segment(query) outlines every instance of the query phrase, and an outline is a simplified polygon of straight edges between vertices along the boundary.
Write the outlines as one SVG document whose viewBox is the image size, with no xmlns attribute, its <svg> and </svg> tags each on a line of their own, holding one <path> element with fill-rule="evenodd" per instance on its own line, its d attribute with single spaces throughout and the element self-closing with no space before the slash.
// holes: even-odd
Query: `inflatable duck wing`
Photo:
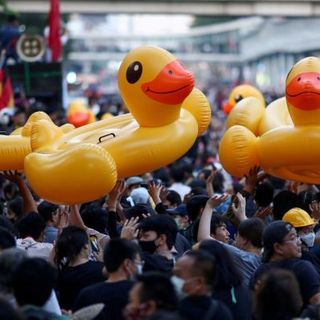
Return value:
<svg viewBox="0 0 320 320">
<path fill-rule="evenodd" d="M 291 70 L 287 76 L 286 85 L 286 100 L 293 125 L 282 126 L 269 131 L 258 138 L 249 130 L 242 126 L 235 126 L 230 128 L 225 134 L 221 142 L 219 152 L 220 158 L 223 165 L 228 172 L 235 176 L 242 176 L 247 173 L 255 165 L 262 167 L 269 174 L 285 179 L 300 181 L 305 183 L 320 184 L 320 130 L 318 117 L 320 117 L 320 59 L 315 57 L 309 57 L 299 61 Z"/>
<path fill-rule="evenodd" d="M 194 88 L 194 80 L 191 74 L 185 70 L 172 54 L 158 47 L 146 46 L 132 51 L 126 56 L 121 65 L 118 73 L 118 82 L 120 93 L 130 112 L 131 113 L 89 124 L 66 133 L 49 121 L 39 121 L 33 127 L 31 141 L 32 153 L 25 158 L 25 172 L 31 186 L 40 196 L 52 202 L 69 204 L 85 202 L 96 199 L 106 194 L 114 187 L 117 178 L 140 174 L 147 171 L 151 171 L 175 161 L 190 149 L 199 134 L 205 131 L 211 119 L 210 105 L 204 95 L 198 90 Z"/>
</svg>

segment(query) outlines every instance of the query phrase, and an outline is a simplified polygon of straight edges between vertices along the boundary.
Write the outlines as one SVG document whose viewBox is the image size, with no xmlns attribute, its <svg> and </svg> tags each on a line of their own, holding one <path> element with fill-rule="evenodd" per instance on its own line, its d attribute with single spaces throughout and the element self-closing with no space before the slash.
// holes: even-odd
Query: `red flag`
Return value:
<svg viewBox="0 0 320 320">
<path fill-rule="evenodd" d="M 3 69 L 0 69 L 0 110 L 7 107 L 12 106 L 14 105 L 13 96 L 13 92 L 10 79 L 7 75 Z"/>
<path fill-rule="evenodd" d="M 49 26 L 49 32 L 48 45 L 51 50 L 52 57 L 52 61 L 54 62 L 59 60 L 61 55 L 62 48 L 60 34 L 61 30 L 60 21 L 60 14 L 59 1 L 61 0 L 50 0 Z"/>
</svg>

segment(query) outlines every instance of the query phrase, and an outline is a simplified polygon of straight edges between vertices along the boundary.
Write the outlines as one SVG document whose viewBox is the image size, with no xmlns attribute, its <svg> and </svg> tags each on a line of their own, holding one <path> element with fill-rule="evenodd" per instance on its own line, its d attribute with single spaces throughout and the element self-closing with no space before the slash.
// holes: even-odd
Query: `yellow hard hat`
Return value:
<svg viewBox="0 0 320 320">
<path fill-rule="evenodd" d="M 316 224 L 315 223 L 314 219 L 310 217 L 310 216 L 307 212 L 300 208 L 293 208 L 288 211 L 285 214 L 282 219 L 282 220 L 291 224 L 296 228 L 306 227 L 312 225 Z"/>
</svg>

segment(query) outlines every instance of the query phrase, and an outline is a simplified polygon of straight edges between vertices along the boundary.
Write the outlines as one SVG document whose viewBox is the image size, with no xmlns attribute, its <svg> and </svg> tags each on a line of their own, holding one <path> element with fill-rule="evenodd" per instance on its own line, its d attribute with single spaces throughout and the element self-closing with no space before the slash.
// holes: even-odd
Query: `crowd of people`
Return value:
<svg viewBox="0 0 320 320">
<path fill-rule="evenodd" d="M 172 164 L 156 171 L 118 181 L 114 189 L 104 197 L 93 202 L 69 206 L 50 203 L 38 197 L 30 188 L 22 173 L 14 171 L 1 171 L 0 184 L 0 319 L 42 319 L 173 320 L 250 319 L 259 320 L 320 319 L 320 232 L 318 222 L 320 218 L 320 193 L 317 186 L 281 180 L 267 175 L 258 168 L 254 168 L 242 179 L 231 178 L 222 168 L 216 152 L 224 123 L 224 117 L 219 110 L 215 110 L 215 116 L 209 129 L 186 155 Z M 8 121 L 2 123 L 2 129 L 8 133 L 23 125 L 29 114 L 35 111 L 26 103 L 20 102 Z M 65 120 L 63 110 L 52 114 L 53 119 L 59 126 Z"/>
</svg>

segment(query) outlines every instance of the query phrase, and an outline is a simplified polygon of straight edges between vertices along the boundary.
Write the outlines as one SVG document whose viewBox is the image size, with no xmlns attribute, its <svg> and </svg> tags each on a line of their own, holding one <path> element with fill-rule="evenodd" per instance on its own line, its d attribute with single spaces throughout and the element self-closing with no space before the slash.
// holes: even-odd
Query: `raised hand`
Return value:
<svg viewBox="0 0 320 320">
<path fill-rule="evenodd" d="M 15 170 L 9 170 L 5 171 L 1 171 L 0 173 L 0 177 L 1 176 L 12 182 L 17 184 L 18 183 L 23 180 L 22 175 L 22 174 Z"/>
<path fill-rule="evenodd" d="M 237 205 L 234 203 L 232 203 L 231 207 L 233 212 L 236 217 L 240 222 L 247 219 L 246 214 L 246 200 L 239 192 L 236 194 L 236 198 L 238 199 L 237 203 L 238 201 Z"/>
<path fill-rule="evenodd" d="M 150 182 L 148 186 L 148 190 L 149 194 L 153 201 L 156 205 L 165 200 L 167 195 L 167 191 L 166 191 L 165 187 L 160 184 L 153 181 L 151 182 Z"/>
<path fill-rule="evenodd" d="M 266 178 L 267 174 L 261 171 L 260 172 L 260 168 L 256 166 L 257 167 L 253 167 L 245 177 L 245 181 L 244 190 L 250 193 L 252 193 L 254 190 L 257 184 Z"/>
<path fill-rule="evenodd" d="M 107 204 L 110 210 L 112 207 L 113 211 L 116 211 L 117 202 L 118 202 L 120 198 L 124 193 L 127 187 L 126 186 L 124 180 L 117 180 L 117 182 L 114 188 L 113 189 L 109 194 L 108 201 L 107 199 Z"/>
<path fill-rule="evenodd" d="M 138 225 L 139 217 L 135 217 L 137 218 L 132 218 L 128 220 L 126 220 L 121 231 L 121 233 L 120 237 L 123 238 L 130 240 L 136 239 L 138 235 Z"/>
<path fill-rule="evenodd" d="M 215 195 L 210 198 L 209 199 L 206 204 L 206 206 L 212 209 L 218 206 L 222 203 L 226 201 L 229 197 L 229 195 L 225 194 L 221 195 Z"/>
<path fill-rule="evenodd" d="M 259 209 L 255 212 L 255 217 L 262 219 L 264 219 L 268 216 L 272 214 L 273 210 L 273 208 L 271 207 L 265 207 L 261 208 L 257 208 Z"/>
<path fill-rule="evenodd" d="M 318 201 L 314 200 L 313 200 L 309 206 L 310 212 L 311 210 L 311 215 L 315 220 L 319 220 L 320 218 L 320 203 Z"/>
<path fill-rule="evenodd" d="M 206 191 L 208 192 L 208 196 L 211 197 L 214 195 L 213 182 L 214 179 L 218 171 L 215 169 L 213 169 L 210 174 L 206 180 Z"/>
</svg>

